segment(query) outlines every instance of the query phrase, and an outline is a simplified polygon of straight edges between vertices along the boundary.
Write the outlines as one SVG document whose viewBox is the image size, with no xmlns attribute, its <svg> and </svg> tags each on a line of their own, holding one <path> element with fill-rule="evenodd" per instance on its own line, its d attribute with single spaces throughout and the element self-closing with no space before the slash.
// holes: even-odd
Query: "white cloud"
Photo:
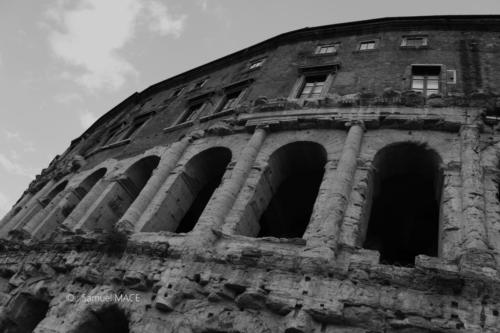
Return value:
<svg viewBox="0 0 500 333">
<path fill-rule="evenodd" d="M 69 105 L 84 101 L 83 100 L 83 97 L 80 95 L 76 93 L 62 93 L 54 96 L 54 101 L 60 104 L 65 105 Z"/>
<path fill-rule="evenodd" d="M 11 204 L 10 206 L 11 201 L 4 193 L 0 192 L 0 218 L 2 218 L 10 209 Z"/>
<path fill-rule="evenodd" d="M 79 118 L 80 124 L 84 130 L 90 127 L 98 118 L 98 116 L 97 116 L 91 112 L 86 110 L 83 110 L 79 112 Z"/>
<path fill-rule="evenodd" d="M 159 2 L 155 1 L 151 1 L 145 6 L 146 11 L 150 16 L 149 25 L 150 31 L 157 32 L 161 35 L 172 35 L 177 38 L 179 37 L 184 28 L 186 18 L 185 14 L 176 18 L 170 15 L 166 6 Z"/>
<path fill-rule="evenodd" d="M 35 148 L 34 143 L 22 137 L 20 133 L 15 131 L 3 130 L 5 140 L 10 142 L 14 142 L 17 143 L 24 152 L 31 152 L 35 151 Z"/>
<path fill-rule="evenodd" d="M 0 166 L 2 167 L 8 172 L 14 175 L 23 176 L 29 178 L 34 178 L 35 173 L 37 172 L 33 169 L 27 168 L 20 164 L 14 161 L 3 154 L 0 153 Z"/>
<path fill-rule="evenodd" d="M 68 1 L 59 0 L 47 11 L 46 16 L 50 23 L 49 43 L 55 55 L 76 69 L 65 75 L 92 91 L 104 88 L 111 90 L 115 90 L 121 87 L 126 81 L 128 77 L 137 75 L 137 69 L 118 52 L 134 37 L 139 20 L 144 20 L 151 31 L 164 35 L 179 36 L 184 26 L 185 16 L 175 17 L 170 14 L 165 5 L 155 0 L 79 0 L 71 3 L 72 7 L 68 8 Z"/>
</svg>

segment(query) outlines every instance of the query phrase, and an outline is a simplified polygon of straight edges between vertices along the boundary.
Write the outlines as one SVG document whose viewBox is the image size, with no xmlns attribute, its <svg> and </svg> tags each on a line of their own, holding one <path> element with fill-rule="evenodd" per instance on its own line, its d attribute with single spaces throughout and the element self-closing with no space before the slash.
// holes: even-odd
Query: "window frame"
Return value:
<svg viewBox="0 0 500 333">
<path fill-rule="evenodd" d="M 340 43 L 338 42 L 335 43 L 323 44 L 317 46 L 314 52 L 314 55 L 318 56 L 329 55 L 333 55 L 337 54 Z M 333 51 L 331 52 L 321 52 L 321 50 L 325 49 L 328 51 L 329 48 L 333 48 Z"/>
<path fill-rule="evenodd" d="M 289 95 L 288 100 L 315 100 L 323 98 L 327 95 L 330 89 L 333 82 L 334 78 L 340 67 L 339 64 L 334 64 L 334 65 L 310 67 L 299 68 L 299 75 Z M 322 76 L 325 75 L 325 80 L 321 91 L 318 96 L 314 97 L 303 97 L 302 94 L 308 77 L 315 77 Z"/>
<path fill-rule="evenodd" d="M 173 91 L 171 97 L 173 98 L 181 96 L 184 91 L 186 87 L 187 86 L 183 86 L 178 88 Z"/>
<path fill-rule="evenodd" d="M 424 35 L 405 35 L 407 36 L 402 36 L 400 47 L 403 48 L 413 49 L 426 48 L 428 47 L 428 36 Z M 419 45 L 408 45 L 408 40 L 420 40 L 423 42 Z"/>
<path fill-rule="evenodd" d="M 411 67 L 410 88 L 412 91 L 421 92 L 423 96 L 427 97 L 433 94 L 438 94 L 443 93 L 443 80 L 442 76 L 443 72 L 443 66 L 436 64 L 412 64 Z M 434 67 L 439 68 L 439 73 L 436 75 L 425 74 L 423 75 L 414 75 L 414 67 Z M 428 93 L 428 85 L 429 81 L 429 77 L 437 77 L 437 89 L 430 89 L 436 92 Z M 413 78 L 416 76 L 423 76 L 422 83 L 422 88 L 414 88 L 414 83 L 415 79 Z"/>
<path fill-rule="evenodd" d="M 372 51 L 377 49 L 378 47 L 378 40 L 376 39 L 365 39 L 367 40 L 362 40 L 358 42 L 358 46 L 357 51 L 361 52 Z M 373 47 L 369 48 L 363 48 L 363 45 L 373 45 Z"/>
<path fill-rule="evenodd" d="M 264 62 L 265 64 L 266 58 L 267 57 L 262 57 L 260 58 L 254 59 L 249 61 L 248 63 L 247 70 L 252 71 L 252 70 L 256 70 L 263 67 Z"/>
</svg>

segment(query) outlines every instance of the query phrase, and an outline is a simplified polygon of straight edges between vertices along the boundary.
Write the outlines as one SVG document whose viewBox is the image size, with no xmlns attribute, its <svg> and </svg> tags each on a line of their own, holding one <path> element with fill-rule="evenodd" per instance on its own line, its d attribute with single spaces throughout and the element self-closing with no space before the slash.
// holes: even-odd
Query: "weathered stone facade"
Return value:
<svg viewBox="0 0 500 333">
<path fill-rule="evenodd" d="M 233 332 L 337 332 L 347 333 L 500 332 L 500 284 L 499 121 L 500 99 L 500 16 L 447 16 L 441 17 L 391 18 L 310 28 L 283 34 L 159 83 L 126 99 L 96 122 L 43 171 L 0 223 L 0 331 L 45 333 L 128 332 L 226 333 Z"/>
</svg>

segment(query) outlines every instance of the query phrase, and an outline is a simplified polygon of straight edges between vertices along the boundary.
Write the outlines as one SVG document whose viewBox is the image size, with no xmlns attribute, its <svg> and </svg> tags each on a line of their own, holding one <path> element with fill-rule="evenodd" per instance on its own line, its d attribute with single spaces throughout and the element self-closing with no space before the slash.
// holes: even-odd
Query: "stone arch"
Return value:
<svg viewBox="0 0 500 333">
<path fill-rule="evenodd" d="M 75 188 L 73 192 L 76 200 L 74 202 L 70 202 L 73 200 L 68 200 L 68 203 L 63 207 L 62 214 L 65 217 L 69 216 L 69 215 L 80 201 L 87 195 L 97 182 L 103 178 L 107 172 L 107 168 L 100 168 L 92 173 L 88 176 Z"/>
<path fill-rule="evenodd" d="M 28 294 L 20 293 L 11 300 L 0 317 L 0 332 L 9 333 L 31 333 L 45 317 L 49 309 L 49 303 L 47 300 L 36 298 Z"/>
<path fill-rule="evenodd" d="M 115 304 L 110 304 L 96 311 L 89 309 L 86 311 L 81 321 L 75 329 L 70 331 L 74 333 L 130 333 L 129 324 L 129 319 L 126 313 Z"/>
<path fill-rule="evenodd" d="M 147 224 L 143 227 L 142 231 L 157 231 L 164 230 L 182 233 L 191 231 L 194 227 L 205 208 L 212 195 L 221 182 L 226 169 L 232 158 L 232 153 L 230 149 L 225 147 L 217 146 L 201 151 L 189 159 L 180 172 L 166 181 L 171 182 L 169 189 L 160 207 L 156 213 Z"/>
<path fill-rule="evenodd" d="M 107 229 L 115 224 L 123 215 L 137 197 L 152 175 L 153 171 L 159 165 L 160 157 L 153 155 L 142 158 L 130 166 L 125 172 L 124 177 L 118 180 L 118 182 L 120 189 L 115 191 L 117 196 L 110 202 L 108 204 L 114 216 L 110 219 L 107 219 L 106 223 L 109 227 L 103 226 Z"/>
<path fill-rule="evenodd" d="M 248 204 L 245 208 L 240 219 L 239 233 L 249 236 L 265 237 L 298 238 L 302 237 L 309 223 L 313 208 L 324 173 L 324 168 L 327 161 L 327 152 L 321 144 L 310 141 L 295 141 L 280 147 L 271 154 L 265 167 L 256 185 Z"/>
<path fill-rule="evenodd" d="M 414 266 L 414 257 L 421 254 L 437 257 L 439 244 L 439 205 L 441 197 L 442 183 L 441 157 L 425 143 L 411 142 L 397 142 L 389 145 L 378 151 L 374 158 L 371 179 L 372 192 L 371 207 L 367 229 L 363 247 L 379 251 L 382 263 Z"/>
<path fill-rule="evenodd" d="M 49 193 L 39 200 L 40 204 L 44 207 L 45 207 L 61 192 L 65 189 L 68 183 L 68 180 L 64 180 L 55 186 Z"/>
</svg>

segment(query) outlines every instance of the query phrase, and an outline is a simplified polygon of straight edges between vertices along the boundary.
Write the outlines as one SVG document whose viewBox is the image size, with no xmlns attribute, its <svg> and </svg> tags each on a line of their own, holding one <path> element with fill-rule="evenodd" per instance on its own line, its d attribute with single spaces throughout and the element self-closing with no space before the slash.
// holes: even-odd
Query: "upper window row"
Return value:
<svg viewBox="0 0 500 333">
<path fill-rule="evenodd" d="M 403 36 L 401 42 L 400 46 L 404 48 L 413 48 L 426 47 L 428 44 L 428 40 L 427 36 L 413 36 Z M 332 54 L 337 52 L 340 46 L 340 43 L 336 43 L 321 45 L 317 46 L 315 50 L 315 55 Z M 378 45 L 378 39 L 372 39 L 370 40 L 364 40 L 359 42 L 357 48 L 358 51 L 364 51 L 376 49 Z"/>
</svg>

